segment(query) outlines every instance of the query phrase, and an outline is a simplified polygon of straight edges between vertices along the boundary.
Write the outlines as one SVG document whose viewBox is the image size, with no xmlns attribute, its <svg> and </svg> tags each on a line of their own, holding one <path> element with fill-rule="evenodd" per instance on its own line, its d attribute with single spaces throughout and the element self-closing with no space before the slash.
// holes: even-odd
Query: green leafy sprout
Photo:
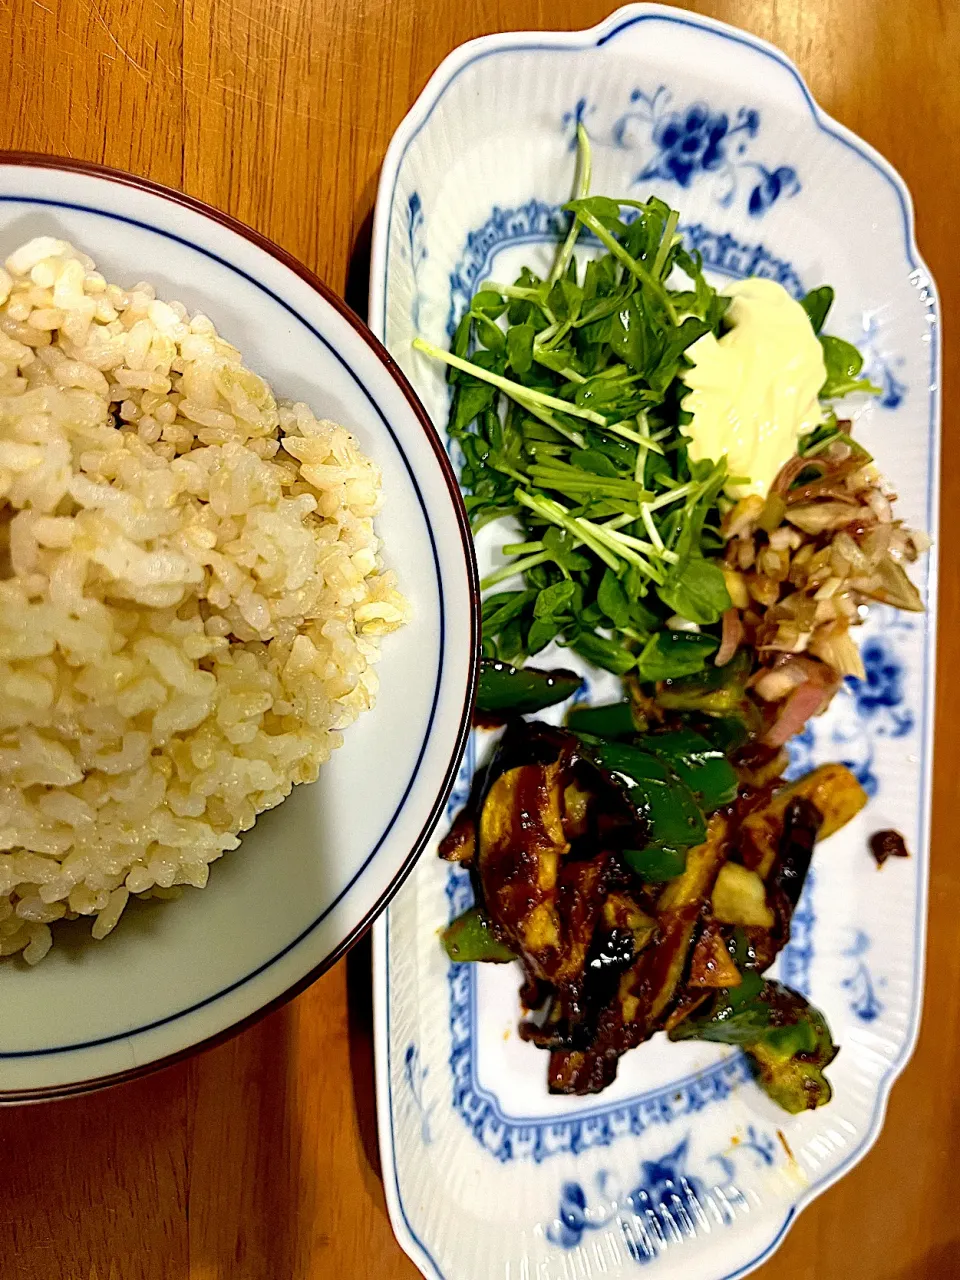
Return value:
<svg viewBox="0 0 960 1280">
<path fill-rule="evenodd" d="M 474 532 L 494 520 L 512 516 L 521 530 L 520 538 L 502 547 L 504 562 L 483 579 L 483 655 L 516 664 L 555 640 L 619 675 L 636 668 L 641 679 L 687 674 L 707 664 L 717 644 L 671 644 L 667 621 L 678 617 L 703 628 L 716 627 L 730 602 L 719 562 L 722 491 L 728 477 L 725 463 L 690 460 L 680 425 L 690 418 L 682 409 L 687 349 L 708 331 L 720 336 L 728 301 L 705 280 L 699 253 L 686 251 L 678 231 L 679 214 L 655 197 L 645 202 L 589 195 L 591 160 L 589 139 L 580 125 L 575 196 L 564 208 L 571 222 L 545 280 L 525 266 L 514 283 L 483 282 L 456 330 L 449 352 L 418 336 L 414 347 L 446 365 L 452 397 L 448 434 L 459 443 L 461 483 Z M 862 361 L 855 347 L 836 338 L 822 337 L 828 376 L 824 398 L 873 388 L 859 376 Z M 832 303 L 833 291 L 825 286 L 803 300 L 817 333 Z M 835 419 L 816 433 L 821 449 L 838 430 Z M 576 246 L 588 237 L 594 251 L 579 264 Z"/>
</svg>

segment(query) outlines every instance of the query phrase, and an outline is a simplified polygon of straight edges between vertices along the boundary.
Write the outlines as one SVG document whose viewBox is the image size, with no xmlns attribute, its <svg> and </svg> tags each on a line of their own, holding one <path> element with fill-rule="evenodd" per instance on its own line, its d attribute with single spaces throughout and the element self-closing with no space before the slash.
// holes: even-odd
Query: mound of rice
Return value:
<svg viewBox="0 0 960 1280">
<path fill-rule="evenodd" d="M 314 780 L 350 721 L 374 703 L 379 637 L 403 624 L 407 605 L 380 563 L 373 519 L 380 501 L 380 474 L 345 428 L 316 418 L 305 404 L 283 404 L 204 317 L 158 299 L 146 283 L 126 290 L 107 283 L 86 255 L 46 236 L 17 249 L 0 273 L 0 953 L 38 962 L 51 946 L 53 922 L 92 915 L 94 938 L 113 929 L 131 894 L 175 896 L 174 885 L 205 886 L 210 863 L 239 844 L 238 835 L 300 783 Z"/>
</svg>

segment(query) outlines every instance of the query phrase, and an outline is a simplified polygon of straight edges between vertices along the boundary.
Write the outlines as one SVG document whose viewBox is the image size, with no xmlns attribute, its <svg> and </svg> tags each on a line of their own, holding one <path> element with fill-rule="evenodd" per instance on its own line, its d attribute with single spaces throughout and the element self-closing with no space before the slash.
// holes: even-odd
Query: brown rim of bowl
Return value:
<svg viewBox="0 0 960 1280">
<path fill-rule="evenodd" d="M 175 1064 L 227 1041 L 292 1000 L 338 962 L 369 929 L 410 873 L 440 817 L 456 777 L 469 732 L 479 669 L 480 591 L 472 534 L 460 490 L 451 464 L 427 412 L 403 372 L 380 341 L 352 309 L 312 272 L 283 248 L 240 221 L 210 205 L 174 189 L 129 173 L 86 161 L 32 153 L 0 150 L 0 164 L 80 173 L 144 191 L 202 215 L 247 240 L 297 275 L 342 317 L 373 351 L 399 388 L 422 427 L 437 460 L 453 503 L 469 575 L 471 647 L 470 676 L 455 745 L 440 789 L 426 821 L 400 868 L 378 901 L 348 935 L 323 961 L 274 999 L 228 1027 L 189 1046 L 145 1064 L 118 1073 L 69 1084 L 45 1086 L 34 1089 L 0 1090 L 0 1106 L 66 1099 L 135 1080 Z"/>
</svg>

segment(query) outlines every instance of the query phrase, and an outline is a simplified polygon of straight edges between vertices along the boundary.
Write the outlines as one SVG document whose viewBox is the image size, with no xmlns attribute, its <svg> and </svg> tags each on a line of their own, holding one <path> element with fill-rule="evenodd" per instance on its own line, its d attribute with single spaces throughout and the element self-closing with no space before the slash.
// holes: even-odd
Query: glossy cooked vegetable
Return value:
<svg viewBox="0 0 960 1280">
<path fill-rule="evenodd" d="M 486 962 L 503 963 L 516 959 L 516 953 L 497 939 L 485 914 L 478 908 L 471 908 L 452 922 L 442 934 L 443 945 L 450 959 L 456 962 Z"/>
<path fill-rule="evenodd" d="M 613 740 L 633 738 L 646 725 L 634 715 L 633 703 L 626 699 L 617 702 L 603 705 L 576 705 L 567 713 L 566 724 L 572 730 L 578 733 Z"/>
<path fill-rule="evenodd" d="M 814 795 L 831 814 L 831 827 L 854 809 L 855 781 L 842 767 L 787 786 L 773 781 L 741 807 L 733 766 L 708 739 L 684 724 L 616 743 L 518 719 L 508 725 L 472 806 L 456 821 L 447 853 L 472 867 L 480 908 L 451 925 L 444 943 L 457 959 L 518 956 L 525 972 L 524 1003 L 543 1015 L 521 1026 L 521 1035 L 551 1053 L 547 1077 L 551 1091 L 581 1093 L 602 1090 L 613 1080 L 622 1054 L 665 1027 L 676 1037 L 746 1042 L 769 1093 L 790 1107 L 830 1096 L 821 1072 L 834 1051 L 824 1027 L 760 976 L 785 944 L 822 819 Z M 746 866 L 758 830 L 774 856 Z"/>
<path fill-rule="evenodd" d="M 501 938 L 522 953 L 530 976 L 557 982 L 580 971 L 603 896 L 606 867 L 614 844 L 644 836 L 645 824 L 612 779 L 600 771 L 582 754 L 580 742 L 572 735 L 545 725 L 518 722 L 508 727 L 490 767 L 486 789 L 477 820 L 476 871 L 485 906 Z"/>
<path fill-rule="evenodd" d="M 746 687 L 752 666 L 750 656 L 742 651 L 723 667 L 708 667 L 700 673 L 669 678 L 663 678 L 656 691 L 656 703 L 665 711 L 685 712 L 722 717 L 736 716 L 742 719 L 751 715 L 752 707 L 747 698 Z"/>
<path fill-rule="evenodd" d="M 755 869 L 764 877 L 769 873 L 777 853 L 778 842 L 782 833 L 787 808 L 793 800 L 804 799 L 814 806 L 823 821 L 818 838 L 825 839 L 846 825 L 866 804 L 868 798 L 861 785 L 844 765 L 828 764 L 819 767 L 799 780 L 780 789 L 770 803 L 747 816 L 743 823 L 743 860 L 746 865 Z"/>
<path fill-rule="evenodd" d="M 903 835 L 894 829 L 885 829 L 872 834 L 869 839 L 869 848 L 878 868 L 882 867 L 889 857 L 906 858 L 910 857 Z"/>
<path fill-rule="evenodd" d="M 709 813 L 733 802 L 737 794 L 738 785 L 735 771 L 726 758 L 724 751 L 688 727 L 651 735 L 645 740 L 648 749 L 667 763 L 694 794 L 704 812 Z"/>
<path fill-rule="evenodd" d="M 622 854 L 623 861 L 645 882 L 664 882 L 682 874 L 686 867 L 686 848 L 673 848 L 663 845 L 651 845 L 641 850 L 625 849 Z"/>
<path fill-rule="evenodd" d="M 691 790 L 671 767 L 651 751 L 626 743 L 599 742 L 584 747 L 590 758 L 624 787 L 632 803 L 646 820 L 651 844 L 676 848 L 689 847 L 705 839 L 705 827 L 703 814 Z"/>
<path fill-rule="evenodd" d="M 773 981 L 763 981 L 753 989 L 753 994 L 745 998 L 736 991 L 716 995 L 707 1011 L 686 1019 L 668 1032 L 672 1041 L 699 1039 L 739 1046 L 744 1049 L 756 1065 L 759 1084 L 778 1105 L 793 1114 L 825 1105 L 831 1098 L 832 1090 L 823 1072 L 838 1055 L 825 1018 L 798 993 Z"/>
<path fill-rule="evenodd" d="M 578 691 L 583 682 L 581 677 L 575 673 L 564 669 L 543 670 L 532 667 L 517 668 L 505 662 L 487 659 L 481 659 L 476 701 L 476 711 L 486 715 L 529 714 L 566 700 Z"/>
<path fill-rule="evenodd" d="M 706 841 L 688 853 L 685 872 L 669 882 L 660 892 L 655 905 L 656 944 L 646 947 L 622 973 L 614 996 L 597 1020 L 597 1030 L 588 1048 L 554 1046 L 548 1070 L 548 1086 L 552 1092 L 583 1093 L 600 1091 L 615 1078 L 619 1059 L 625 1051 L 647 1040 L 662 1024 L 665 1015 L 677 997 L 697 923 L 726 852 L 727 821 L 719 815 L 712 818 Z"/>
</svg>

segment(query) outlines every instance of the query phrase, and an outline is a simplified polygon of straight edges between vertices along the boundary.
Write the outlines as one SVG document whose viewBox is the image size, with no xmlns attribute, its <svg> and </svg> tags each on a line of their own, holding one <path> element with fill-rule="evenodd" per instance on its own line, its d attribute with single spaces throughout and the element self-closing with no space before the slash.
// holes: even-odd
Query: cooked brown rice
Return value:
<svg viewBox="0 0 960 1280">
<path fill-rule="evenodd" d="M 61 919 L 92 915 L 95 938 L 111 931 L 131 894 L 163 896 L 176 885 L 205 886 L 210 862 L 239 844 L 238 835 L 301 782 L 313 780 L 351 721 L 374 703 L 379 637 L 403 624 L 407 606 L 379 560 L 373 519 L 380 502 L 380 475 L 345 428 L 316 418 L 306 405 L 280 402 L 206 317 L 157 299 L 150 285 L 109 285 L 90 259 L 61 241 L 41 236 L 15 251 L 0 271 L 0 909 L 0 953 L 38 962 L 51 946 L 51 925 Z"/>
</svg>

